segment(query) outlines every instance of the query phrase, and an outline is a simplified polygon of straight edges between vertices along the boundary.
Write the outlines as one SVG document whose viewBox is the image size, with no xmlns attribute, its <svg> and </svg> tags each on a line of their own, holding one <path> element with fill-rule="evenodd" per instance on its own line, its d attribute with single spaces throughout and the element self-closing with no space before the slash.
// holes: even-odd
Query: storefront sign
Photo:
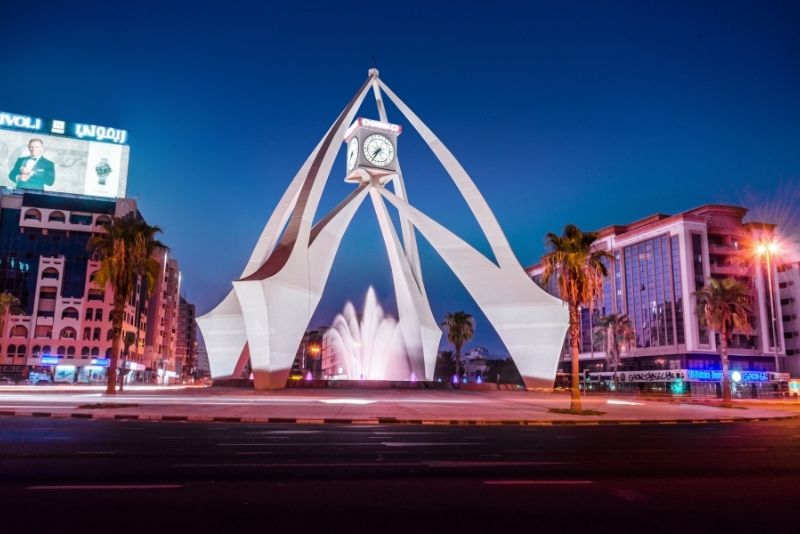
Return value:
<svg viewBox="0 0 800 534">
<path fill-rule="evenodd" d="M 109 359 L 99 358 L 92 358 L 91 360 L 91 364 L 94 365 L 104 367 L 108 367 L 110 362 Z"/>
<path fill-rule="evenodd" d="M 664 370 L 642 371 L 630 371 L 618 373 L 619 382 L 645 382 L 649 383 L 654 382 L 672 382 L 679 379 L 684 380 L 687 378 L 684 370 Z"/>
<path fill-rule="evenodd" d="M 59 363 L 59 359 L 58 357 L 50 356 L 42 356 L 41 360 L 41 364 L 47 366 L 53 365 L 57 365 Z"/>
</svg>

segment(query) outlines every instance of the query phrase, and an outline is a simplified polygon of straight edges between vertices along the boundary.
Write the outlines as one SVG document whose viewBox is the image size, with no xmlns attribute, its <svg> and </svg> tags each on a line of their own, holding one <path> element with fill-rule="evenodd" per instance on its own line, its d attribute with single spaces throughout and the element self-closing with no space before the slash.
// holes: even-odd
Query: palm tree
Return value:
<svg viewBox="0 0 800 534">
<path fill-rule="evenodd" d="M 154 237 L 162 230 L 158 227 L 149 225 L 142 219 L 129 215 L 122 218 L 115 217 L 106 227 L 106 232 L 93 235 L 89 245 L 91 249 L 100 259 L 100 267 L 95 278 L 95 285 L 100 288 L 110 285 L 113 295 L 112 326 L 113 336 L 111 360 L 108 369 L 106 394 L 111 395 L 115 394 L 117 364 L 119 360 L 125 304 L 130 300 L 140 280 L 144 282 L 145 293 L 148 297 L 155 285 L 159 275 L 159 264 L 152 256 L 156 248 L 167 248 Z"/>
<path fill-rule="evenodd" d="M 597 233 L 588 232 L 584 233 L 576 225 L 566 225 L 561 236 L 548 232 L 547 243 L 552 250 L 544 259 L 543 281 L 546 285 L 555 275 L 560 298 L 567 303 L 569 310 L 569 333 L 571 356 L 571 410 L 581 411 L 579 380 L 580 367 L 579 363 L 580 341 L 580 306 L 589 305 L 602 296 L 603 286 L 603 278 L 608 274 L 602 258 L 612 258 L 610 252 L 590 249 L 597 236 Z"/>
<path fill-rule="evenodd" d="M 12 312 L 15 313 L 18 311 L 18 307 L 20 303 L 19 299 L 9 292 L 2 292 L 0 295 L 0 337 L 3 337 L 5 333 L 5 328 L 7 324 L 8 317 Z"/>
<path fill-rule="evenodd" d="M 597 333 L 604 343 L 604 347 L 608 360 L 612 364 L 614 375 L 615 391 L 618 391 L 618 379 L 617 374 L 619 366 L 622 347 L 630 347 L 630 344 L 635 342 L 635 330 L 627 314 L 610 314 L 600 318 L 596 330 Z"/>
<path fill-rule="evenodd" d="M 751 298 L 749 288 L 744 284 L 733 278 L 729 277 L 722 280 L 711 278 L 706 286 L 694 293 L 697 298 L 697 312 L 701 325 L 719 332 L 722 372 L 722 386 L 723 404 L 729 405 L 731 401 L 731 392 L 729 380 L 729 372 L 728 349 L 732 333 L 737 330 L 747 335 L 753 330 L 749 321 L 749 316 L 752 312 L 750 305 Z"/>
<path fill-rule="evenodd" d="M 120 381 L 119 390 L 122 393 L 124 386 L 125 378 L 128 373 L 127 362 L 129 355 L 130 346 L 134 344 L 136 340 L 136 334 L 132 332 L 125 332 L 122 339 L 123 346 L 124 346 L 122 363 L 121 368 L 121 372 L 122 376 Z"/>
<path fill-rule="evenodd" d="M 461 349 L 474 335 L 475 324 L 471 315 L 463 311 L 459 311 L 452 313 L 447 313 L 442 326 L 446 328 L 449 342 L 453 344 L 455 351 L 456 376 L 460 379 L 461 375 Z"/>
</svg>

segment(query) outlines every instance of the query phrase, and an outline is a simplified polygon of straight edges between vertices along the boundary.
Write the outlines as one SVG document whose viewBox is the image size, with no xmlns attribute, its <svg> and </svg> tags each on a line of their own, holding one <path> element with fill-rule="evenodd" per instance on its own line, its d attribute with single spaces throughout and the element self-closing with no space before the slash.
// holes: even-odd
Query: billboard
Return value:
<svg viewBox="0 0 800 534">
<path fill-rule="evenodd" d="M 126 130 L 55 120 L 51 120 L 0 112 L 0 185 L 8 188 L 47 191 L 116 198 L 125 197 L 126 192 L 129 156 Z"/>
</svg>

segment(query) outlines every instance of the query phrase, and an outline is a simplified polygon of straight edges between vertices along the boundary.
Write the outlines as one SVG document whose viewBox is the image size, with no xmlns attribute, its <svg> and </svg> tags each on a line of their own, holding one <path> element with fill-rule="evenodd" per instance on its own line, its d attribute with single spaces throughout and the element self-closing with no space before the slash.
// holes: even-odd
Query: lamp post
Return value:
<svg viewBox="0 0 800 534">
<path fill-rule="evenodd" d="M 759 243 L 756 250 L 758 256 L 766 256 L 767 275 L 768 291 L 770 307 L 771 327 L 775 357 L 775 373 L 779 372 L 779 353 L 776 322 L 776 314 L 773 290 L 772 273 L 771 260 L 773 255 L 778 249 L 777 244 L 773 241 Z"/>
</svg>

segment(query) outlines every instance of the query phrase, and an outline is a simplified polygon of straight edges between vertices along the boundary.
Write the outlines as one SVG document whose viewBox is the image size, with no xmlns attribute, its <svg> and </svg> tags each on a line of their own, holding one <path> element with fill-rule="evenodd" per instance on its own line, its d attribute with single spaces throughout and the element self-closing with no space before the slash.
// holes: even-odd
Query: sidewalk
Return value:
<svg viewBox="0 0 800 534">
<path fill-rule="evenodd" d="M 720 423 L 800 418 L 800 403 L 771 404 L 767 405 L 747 401 L 735 403 L 734 408 L 722 408 L 714 404 L 673 403 L 624 397 L 589 396 L 583 400 L 583 409 L 605 412 L 601 415 L 583 416 L 555 413 L 549 410 L 570 408 L 567 394 L 502 391 L 429 390 L 295 389 L 261 392 L 240 388 L 186 386 L 182 387 L 131 387 L 113 397 L 104 396 L 103 387 L 0 386 L 0 416 L 23 416 L 154 421 L 181 421 L 314 424 L 366 424 L 537 425 L 575 424 L 586 425 L 637 424 Z"/>
</svg>

